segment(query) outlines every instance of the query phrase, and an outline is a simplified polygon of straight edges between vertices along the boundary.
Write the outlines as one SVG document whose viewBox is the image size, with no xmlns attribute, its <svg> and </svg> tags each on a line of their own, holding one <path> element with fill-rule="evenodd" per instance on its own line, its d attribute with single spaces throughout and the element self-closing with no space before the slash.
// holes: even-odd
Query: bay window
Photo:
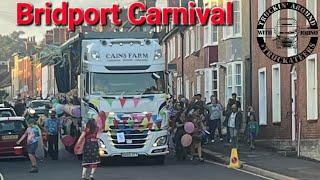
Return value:
<svg viewBox="0 0 320 180">
<path fill-rule="evenodd" d="M 228 63 L 227 67 L 226 86 L 226 99 L 232 98 L 231 97 L 233 92 L 237 94 L 237 97 L 241 104 L 241 107 L 243 107 L 243 77 L 242 62 L 240 61 L 234 61 L 236 62 L 232 62 Z"/>
</svg>

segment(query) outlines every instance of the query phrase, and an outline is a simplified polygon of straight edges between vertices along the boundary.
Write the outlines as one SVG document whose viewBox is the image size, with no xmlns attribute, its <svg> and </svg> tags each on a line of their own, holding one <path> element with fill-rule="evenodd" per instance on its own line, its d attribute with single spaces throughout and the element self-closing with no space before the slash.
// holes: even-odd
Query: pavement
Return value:
<svg viewBox="0 0 320 180">
<path fill-rule="evenodd" d="M 242 165 L 242 169 L 257 174 L 275 179 L 288 180 L 294 179 L 309 180 L 319 179 L 320 175 L 320 163 L 318 162 L 301 159 L 294 157 L 286 157 L 271 150 L 258 147 L 254 150 L 250 150 L 248 146 L 243 144 L 239 144 L 238 151 L 239 159 Z M 231 146 L 226 145 L 223 143 L 217 142 L 219 143 L 211 143 L 208 145 L 206 145 L 203 151 L 206 157 L 221 163 L 225 164 L 229 164 L 230 160 Z"/>
<path fill-rule="evenodd" d="M 164 165 L 156 165 L 151 161 L 141 161 L 129 159 L 125 159 L 113 161 L 108 161 L 98 168 L 95 177 L 96 180 L 108 179 L 113 180 L 124 180 L 128 179 L 133 180 L 162 180 L 166 179 L 175 180 L 200 180 L 223 179 L 256 180 L 265 179 L 263 177 L 241 171 L 232 170 L 218 164 L 208 162 L 188 161 L 190 160 L 180 161 L 176 161 L 173 157 L 169 156 Z M 39 173 L 33 174 L 28 173 L 30 166 L 28 159 L 8 159 L 0 160 L 0 171 L 3 175 L 5 180 L 79 180 L 81 176 L 81 162 L 74 156 L 62 153 L 63 154 L 58 161 L 49 160 L 40 164 L 39 167 Z"/>
</svg>

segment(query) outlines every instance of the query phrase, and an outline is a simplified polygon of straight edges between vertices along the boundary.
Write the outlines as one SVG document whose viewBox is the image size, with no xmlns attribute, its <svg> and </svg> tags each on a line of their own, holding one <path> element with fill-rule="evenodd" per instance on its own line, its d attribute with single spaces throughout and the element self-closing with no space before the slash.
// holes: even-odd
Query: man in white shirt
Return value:
<svg viewBox="0 0 320 180">
<path fill-rule="evenodd" d="M 224 125 L 228 127 L 229 133 L 229 135 L 231 139 L 232 146 L 233 148 L 237 148 L 238 144 L 238 133 L 241 128 L 242 120 L 242 116 L 241 112 L 238 111 L 238 108 L 236 104 L 233 104 L 231 107 L 232 111 L 226 116 L 226 121 L 225 119 Z"/>
</svg>

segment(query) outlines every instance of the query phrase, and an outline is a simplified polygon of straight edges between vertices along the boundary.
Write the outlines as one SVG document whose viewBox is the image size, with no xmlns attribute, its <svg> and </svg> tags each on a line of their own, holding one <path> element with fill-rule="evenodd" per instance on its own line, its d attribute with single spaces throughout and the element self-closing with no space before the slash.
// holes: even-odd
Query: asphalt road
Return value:
<svg viewBox="0 0 320 180">
<path fill-rule="evenodd" d="M 258 179 L 263 179 L 263 178 L 252 175 L 207 162 L 200 163 L 200 162 L 185 160 L 187 161 L 177 161 L 172 158 L 168 158 L 165 165 L 157 165 L 150 163 L 142 163 L 138 161 L 129 160 L 121 161 L 122 162 L 116 161 L 111 164 L 105 164 L 97 170 L 95 179 L 100 180 L 157 180 L 201 180 L 224 179 L 251 180 Z M 5 180 L 79 180 L 81 176 L 81 162 L 74 157 L 68 156 L 69 157 L 64 157 L 57 161 L 49 160 L 40 164 L 39 165 L 39 174 L 31 174 L 28 172 L 30 167 L 30 162 L 25 159 L 20 159 L 0 160 L 0 171 L 3 175 Z"/>
</svg>

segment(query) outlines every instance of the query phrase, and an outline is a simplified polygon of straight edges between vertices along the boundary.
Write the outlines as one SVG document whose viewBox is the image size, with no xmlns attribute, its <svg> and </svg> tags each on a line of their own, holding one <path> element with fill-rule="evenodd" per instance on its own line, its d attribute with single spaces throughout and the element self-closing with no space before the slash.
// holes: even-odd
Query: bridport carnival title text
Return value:
<svg viewBox="0 0 320 180">
<path fill-rule="evenodd" d="M 57 8 L 52 8 L 52 2 L 45 2 L 45 7 L 39 8 L 34 7 L 32 3 L 20 2 L 17 5 L 17 25 L 21 26 L 32 25 L 32 24 L 40 26 L 43 22 L 45 26 L 50 26 L 53 24 L 59 26 L 68 26 L 69 30 L 74 31 L 75 27 L 83 24 L 84 23 L 88 25 L 99 25 L 106 26 L 109 18 L 111 23 L 119 27 L 122 23 L 119 17 L 122 11 L 118 4 L 113 4 L 112 7 L 90 8 L 83 9 L 76 7 L 69 7 L 69 2 L 61 2 L 61 6 Z M 232 25 L 233 21 L 233 6 L 232 2 L 227 2 L 224 8 L 220 7 L 207 8 L 197 7 L 196 3 L 190 0 L 187 7 L 169 7 L 161 8 L 153 7 L 147 8 L 142 2 L 137 2 L 130 4 L 127 8 L 127 16 L 130 23 L 137 26 L 145 24 L 157 26 L 173 24 L 174 25 L 182 25 L 191 26 L 197 24 L 205 25 L 209 23 L 213 25 Z"/>
</svg>

